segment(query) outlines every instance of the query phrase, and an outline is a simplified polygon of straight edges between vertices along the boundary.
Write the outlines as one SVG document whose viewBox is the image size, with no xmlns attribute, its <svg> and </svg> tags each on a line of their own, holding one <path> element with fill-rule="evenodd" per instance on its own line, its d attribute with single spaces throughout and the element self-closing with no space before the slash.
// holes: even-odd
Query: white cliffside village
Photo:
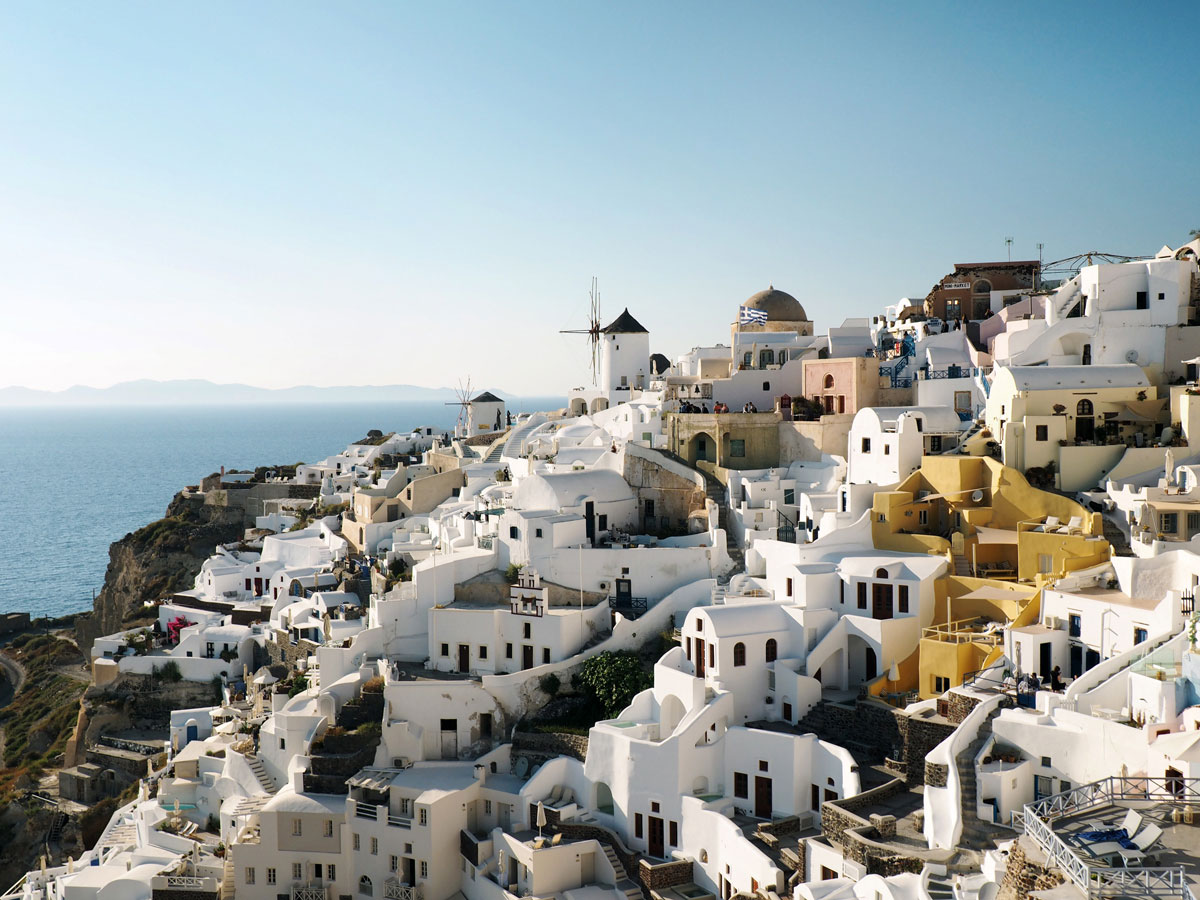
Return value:
<svg viewBox="0 0 1200 900">
<path fill-rule="evenodd" d="M 463 396 L 458 427 L 377 433 L 318 463 L 250 474 L 220 472 L 187 492 L 205 503 L 243 506 L 252 528 L 214 552 L 190 587 L 160 598 L 152 628 L 98 638 L 90 651 L 97 688 L 151 676 L 220 687 L 216 705 L 173 711 L 164 749 L 83 856 L 27 873 L 4 900 L 594 900 L 1048 898 L 1200 897 L 1200 668 L 1193 597 L 1200 579 L 1200 389 L 1200 241 L 1127 263 L 1083 264 L 1061 284 L 1043 283 L 1038 262 L 958 264 L 928 295 L 818 333 L 797 299 L 773 286 L 735 304 L 729 342 L 662 355 L 650 311 L 630 310 L 586 330 L 597 360 L 595 384 L 571 390 L 562 410 L 521 411 L 491 391 Z M 86 802 L 113 793 L 84 761 L 85 727 L 61 777 L 63 793 Z"/>
</svg>

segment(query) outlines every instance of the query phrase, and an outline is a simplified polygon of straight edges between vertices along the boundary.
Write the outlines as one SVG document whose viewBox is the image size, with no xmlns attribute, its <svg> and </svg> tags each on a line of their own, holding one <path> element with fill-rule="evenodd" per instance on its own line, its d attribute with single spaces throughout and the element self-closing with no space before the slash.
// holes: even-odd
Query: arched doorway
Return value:
<svg viewBox="0 0 1200 900">
<path fill-rule="evenodd" d="M 873 680 L 878 675 L 877 656 L 875 650 L 869 646 L 865 648 L 865 654 L 864 669 L 865 673 L 864 680 L 869 681 Z"/>
<path fill-rule="evenodd" d="M 1077 405 L 1075 427 L 1075 436 L 1077 441 L 1093 441 L 1095 432 L 1094 407 L 1091 401 L 1085 398 L 1080 400 Z"/>
<path fill-rule="evenodd" d="M 688 461 L 693 464 L 700 461 L 717 462 L 717 444 L 713 437 L 705 432 L 701 432 L 692 437 L 687 446 L 688 452 Z"/>
<path fill-rule="evenodd" d="M 569 412 L 571 417 L 577 417 L 585 415 L 587 412 L 587 402 L 582 398 L 575 398 L 570 401 L 570 407 Z"/>
</svg>

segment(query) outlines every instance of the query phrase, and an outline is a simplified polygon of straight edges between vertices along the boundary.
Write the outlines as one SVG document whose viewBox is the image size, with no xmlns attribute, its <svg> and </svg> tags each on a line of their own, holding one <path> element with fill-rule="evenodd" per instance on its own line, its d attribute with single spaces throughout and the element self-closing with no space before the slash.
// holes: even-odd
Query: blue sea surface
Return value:
<svg viewBox="0 0 1200 900">
<path fill-rule="evenodd" d="M 404 432 L 421 425 L 452 429 L 458 408 L 434 401 L 380 404 L 68 408 L 0 409 L 0 612 L 28 611 L 34 616 L 58 616 L 91 608 L 93 596 L 103 585 L 110 543 L 163 515 L 174 493 L 222 467 L 240 469 L 324 459 L 375 429 Z M 522 398 L 513 407 L 528 411 L 562 407 L 563 398 Z"/>
</svg>

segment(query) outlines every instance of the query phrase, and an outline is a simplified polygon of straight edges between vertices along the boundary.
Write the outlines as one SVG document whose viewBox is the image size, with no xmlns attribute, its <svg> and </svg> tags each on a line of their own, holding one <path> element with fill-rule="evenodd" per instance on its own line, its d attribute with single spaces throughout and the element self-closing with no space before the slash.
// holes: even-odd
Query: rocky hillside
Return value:
<svg viewBox="0 0 1200 900">
<path fill-rule="evenodd" d="M 149 524 L 112 544 L 104 586 L 95 601 L 93 611 L 77 617 L 75 624 L 77 644 L 86 655 L 97 637 L 119 631 L 142 614 L 144 601 L 159 599 L 175 591 L 190 588 L 196 575 L 217 544 L 237 540 L 243 535 L 243 512 L 241 508 L 206 505 L 202 499 L 177 494 L 168 507 L 165 517 Z"/>
</svg>

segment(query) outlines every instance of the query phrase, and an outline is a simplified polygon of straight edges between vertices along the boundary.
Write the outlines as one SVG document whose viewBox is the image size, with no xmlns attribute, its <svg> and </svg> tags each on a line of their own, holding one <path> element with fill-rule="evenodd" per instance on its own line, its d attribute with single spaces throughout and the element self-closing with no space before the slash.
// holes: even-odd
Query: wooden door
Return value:
<svg viewBox="0 0 1200 900">
<path fill-rule="evenodd" d="M 664 844 L 664 822 L 661 818 L 650 816 L 648 822 L 649 826 L 648 839 L 648 852 L 650 856 L 657 858 L 663 858 L 665 849 Z"/>
<path fill-rule="evenodd" d="M 892 591 L 892 585 L 876 583 L 873 587 L 873 619 L 889 619 L 893 617 Z"/>
<path fill-rule="evenodd" d="M 755 817 L 763 819 L 770 819 L 772 815 L 772 779 L 760 775 L 755 777 Z"/>
<path fill-rule="evenodd" d="M 469 645 L 461 644 L 458 647 L 458 672 L 465 673 L 469 672 Z"/>
<path fill-rule="evenodd" d="M 706 657 L 705 658 L 706 651 L 705 642 L 700 639 L 696 639 L 695 644 L 695 653 L 696 671 L 697 677 L 704 677 L 705 673 Z"/>
<path fill-rule="evenodd" d="M 528 669 L 534 667 L 534 648 L 530 645 L 522 645 L 522 669 Z"/>
</svg>

